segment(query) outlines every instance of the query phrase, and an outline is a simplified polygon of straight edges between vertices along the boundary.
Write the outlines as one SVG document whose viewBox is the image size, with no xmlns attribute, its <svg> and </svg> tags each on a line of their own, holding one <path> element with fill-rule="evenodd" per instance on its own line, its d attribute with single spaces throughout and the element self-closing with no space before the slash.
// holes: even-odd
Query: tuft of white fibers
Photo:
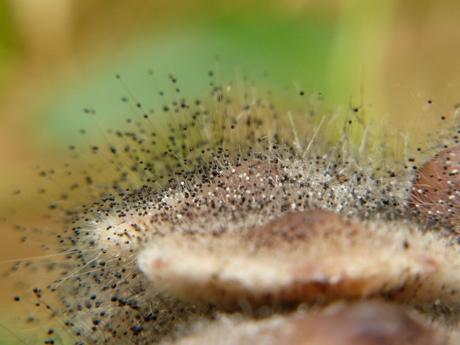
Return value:
<svg viewBox="0 0 460 345">
<path fill-rule="evenodd" d="M 106 145 L 90 146 L 93 160 L 79 148 L 71 147 L 77 160 L 66 168 L 73 179 L 52 208 L 63 215 L 55 232 L 56 242 L 48 244 L 62 260 L 51 254 L 45 263 L 32 265 L 42 280 L 50 277 L 49 283 L 32 287 L 37 310 L 27 323 L 38 329 L 32 337 L 39 342 L 87 344 L 151 344 L 178 340 L 180 344 L 238 344 L 243 337 L 246 343 L 292 343 L 295 334 L 300 333 L 306 344 L 333 344 L 337 333 L 301 331 L 301 324 L 318 323 L 318 327 L 342 330 L 351 345 L 359 332 L 370 335 L 360 343 L 369 344 L 380 335 L 375 330 L 382 326 L 385 339 L 402 344 L 440 344 L 455 335 L 459 315 L 460 263 L 454 223 L 431 217 L 408 201 L 418 187 L 411 184 L 418 171 L 411 151 L 405 155 L 397 144 L 368 126 L 361 107 L 342 112 L 330 111 L 322 104 L 322 95 L 314 93 L 293 93 L 289 102 L 276 101 L 270 94 L 262 98 L 253 86 L 242 92 L 231 84 L 225 85 L 214 80 L 209 94 L 198 100 L 178 98 L 158 111 L 147 111 L 135 100 L 135 107 L 140 113 L 123 128 L 105 131 Z M 87 201 L 75 208 L 66 201 L 76 194 Z M 216 338 L 234 328 L 237 335 Z M 456 139 L 442 136 L 443 146 Z M 426 149 L 432 152 L 441 147 L 434 144 Z M 202 334 L 189 338 L 183 338 L 195 332 Z M 242 320 L 234 321 L 241 312 Z"/>
</svg>

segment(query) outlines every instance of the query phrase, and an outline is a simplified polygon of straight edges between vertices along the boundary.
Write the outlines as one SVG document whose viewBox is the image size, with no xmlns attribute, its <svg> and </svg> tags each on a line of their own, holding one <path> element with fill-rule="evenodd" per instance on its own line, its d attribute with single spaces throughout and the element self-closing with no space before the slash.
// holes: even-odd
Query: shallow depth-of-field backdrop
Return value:
<svg viewBox="0 0 460 345">
<path fill-rule="evenodd" d="M 281 89 L 285 86 L 321 92 L 327 104 L 338 109 L 363 106 L 375 119 L 383 119 L 390 130 L 402 129 L 418 135 L 426 130 L 423 126 L 427 116 L 451 116 L 460 101 L 460 3 L 456 0 L 375 0 L 293 0 L 229 1 L 211 0 L 187 1 L 103 0 L 99 1 L 75 0 L 2 0 L 0 7 L 0 215 L 8 220 L 1 222 L 0 270 L 7 270 L 10 264 L 4 261 L 35 255 L 30 247 L 19 246 L 18 235 L 11 232 L 11 221 L 46 226 L 47 220 L 40 216 L 42 199 L 46 205 L 46 195 L 15 197 L 13 192 L 38 190 L 37 164 L 49 167 L 58 166 L 67 159 L 68 145 L 82 140 L 77 130 L 109 121 L 115 124 L 130 116 L 128 108 L 121 105 L 120 97 L 129 93 L 150 107 L 159 107 L 165 100 L 157 96 L 159 89 L 173 90 L 168 78 L 170 72 L 177 78 L 184 96 L 200 97 L 208 91 L 208 70 L 218 71 L 220 79 L 227 80 L 247 74 L 254 79 L 267 77 L 274 88 Z M 14 292 L 8 283 L 0 283 L 0 312 L 8 314 Z M 84 107 L 97 109 L 97 121 L 83 114 Z M 427 100 L 433 100 L 430 110 L 425 109 Z M 116 79 L 114 74 L 121 74 L 123 83 Z M 154 71 L 154 77 L 149 76 L 148 70 Z M 88 143 L 98 139 L 89 137 Z"/>
</svg>

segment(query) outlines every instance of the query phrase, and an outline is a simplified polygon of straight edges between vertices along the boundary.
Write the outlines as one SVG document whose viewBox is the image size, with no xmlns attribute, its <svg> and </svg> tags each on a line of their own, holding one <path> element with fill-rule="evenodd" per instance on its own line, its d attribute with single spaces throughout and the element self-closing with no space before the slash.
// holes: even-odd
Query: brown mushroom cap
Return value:
<svg viewBox="0 0 460 345">
<path fill-rule="evenodd" d="M 405 344 L 430 345 L 441 345 L 446 344 L 446 335 L 413 318 L 404 308 L 378 301 L 365 301 L 350 305 L 335 305 L 321 312 L 303 313 L 298 313 L 285 316 L 275 316 L 259 321 L 248 321 L 239 323 L 228 319 L 223 322 L 212 323 L 200 329 L 193 335 L 182 339 L 175 344 L 184 345 L 207 345 L 211 344 L 228 345 L 274 344 L 297 345 L 331 345 L 335 344 L 350 345 Z"/>
<path fill-rule="evenodd" d="M 419 169 L 413 182 L 413 188 L 409 200 L 409 206 L 418 209 L 420 213 L 428 216 L 434 218 L 450 219 L 460 212 L 459 192 L 460 188 L 460 144 L 441 151 L 426 163 Z"/>
</svg>

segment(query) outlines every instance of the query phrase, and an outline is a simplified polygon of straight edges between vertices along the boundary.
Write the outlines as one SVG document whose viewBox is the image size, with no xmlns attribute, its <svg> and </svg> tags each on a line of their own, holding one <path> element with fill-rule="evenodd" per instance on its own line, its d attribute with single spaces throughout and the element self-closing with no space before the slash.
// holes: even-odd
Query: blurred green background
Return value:
<svg viewBox="0 0 460 345">
<path fill-rule="evenodd" d="M 314 89 L 322 93 L 326 102 L 332 106 L 345 109 L 363 105 L 376 118 L 384 118 L 389 127 L 423 134 L 426 116 L 451 115 L 460 99 L 458 83 L 460 79 L 460 2 L 456 0 L 375 0 L 300 0 L 228 1 L 212 0 L 183 1 L 99 0 L 0 0 L 0 157 L 2 161 L 0 172 L 0 206 L 7 217 L 23 209 L 28 209 L 28 216 L 20 219 L 25 223 L 39 224 L 47 222 L 38 216 L 37 198 L 11 196 L 15 189 L 36 190 L 36 164 L 50 167 L 68 158 L 67 146 L 81 139 L 77 129 L 88 127 L 88 116 L 82 116 L 82 108 L 97 109 L 98 122 L 116 123 L 129 115 L 119 100 L 127 92 L 114 75 L 120 74 L 130 93 L 148 107 L 160 107 L 165 100 L 157 96 L 156 84 L 167 92 L 172 90 L 168 77 L 169 72 L 177 77 L 184 96 L 200 97 L 208 90 L 208 70 L 219 70 L 223 81 L 244 74 L 262 77 L 266 71 L 274 87 L 295 86 L 304 90 Z M 26 255 L 16 248 L 17 236 L 11 235 L 7 220 L 2 229 L 6 241 L 0 241 L 0 260 L 14 259 Z M 155 79 L 148 78 L 148 69 L 154 70 Z M 433 105 L 427 111 L 425 102 L 433 99 Z"/>
<path fill-rule="evenodd" d="M 294 85 L 299 89 L 313 89 L 322 93 L 326 102 L 333 106 L 345 108 L 362 106 L 371 111 L 374 118 L 382 117 L 391 126 L 413 130 L 412 126 L 420 126 L 420 115 L 427 100 L 432 98 L 439 112 L 450 112 L 457 101 L 460 67 L 457 61 L 460 51 L 460 25 L 456 19 L 460 9 L 457 1 L 433 1 L 429 0 L 397 1 L 330 0 L 322 1 L 281 0 L 259 1 L 113 1 L 57 0 L 13 0 L 0 3 L 0 156 L 3 160 L 2 178 L 9 183 L 2 184 L 0 195 L 7 195 L 12 185 L 23 185 L 30 164 L 52 162 L 65 153 L 67 145 L 82 140 L 77 129 L 94 126 L 94 119 L 81 115 L 84 108 L 97 109 L 98 122 L 114 124 L 130 116 L 120 102 L 121 96 L 130 93 L 148 109 L 160 107 L 165 100 L 157 95 L 158 88 L 165 91 L 167 100 L 173 88 L 168 79 L 169 72 L 177 76 L 183 96 L 201 97 L 208 89 L 207 71 L 219 69 L 222 80 L 230 80 L 245 73 L 254 79 L 268 71 L 270 82 L 275 89 Z M 113 77 L 120 73 L 129 91 Z M 155 78 L 147 76 L 150 69 L 154 71 Z"/>
</svg>

